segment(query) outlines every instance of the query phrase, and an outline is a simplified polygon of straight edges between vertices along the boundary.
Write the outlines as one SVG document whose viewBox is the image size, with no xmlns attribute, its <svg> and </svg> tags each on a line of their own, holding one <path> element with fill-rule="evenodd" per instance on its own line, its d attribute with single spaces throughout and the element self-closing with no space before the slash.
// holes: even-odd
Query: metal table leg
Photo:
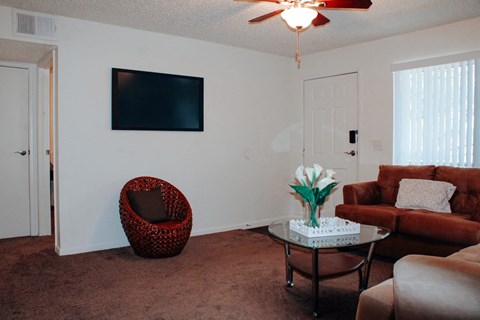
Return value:
<svg viewBox="0 0 480 320">
<path fill-rule="evenodd" d="M 315 317 L 319 317 L 318 306 L 319 292 L 319 288 L 318 267 L 318 249 L 312 249 L 312 288 L 313 310 L 313 314 Z"/>
<path fill-rule="evenodd" d="M 293 287 L 294 283 L 293 282 L 293 268 L 290 266 L 289 261 L 288 262 L 291 253 L 290 250 L 290 246 L 288 242 L 284 242 L 285 255 L 286 271 L 286 279 L 287 287 Z"/>
<path fill-rule="evenodd" d="M 369 251 L 367 257 L 365 261 L 364 266 L 363 278 L 360 285 L 360 291 L 366 290 L 368 287 L 369 275 L 372 261 L 376 246 L 376 242 L 372 242 L 370 245 Z"/>
</svg>

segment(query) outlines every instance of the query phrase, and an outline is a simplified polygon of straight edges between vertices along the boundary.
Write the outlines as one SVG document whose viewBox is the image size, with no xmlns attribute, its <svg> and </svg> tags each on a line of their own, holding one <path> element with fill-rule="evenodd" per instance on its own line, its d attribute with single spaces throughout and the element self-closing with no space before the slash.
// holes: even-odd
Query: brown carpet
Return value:
<svg viewBox="0 0 480 320">
<path fill-rule="evenodd" d="M 59 257 L 54 252 L 53 237 L 16 238 L 0 240 L 0 319 L 257 319 L 312 319 L 310 282 L 296 274 L 294 288 L 285 287 L 283 245 L 265 234 L 244 230 L 238 230 L 191 238 L 183 252 L 177 257 L 165 259 L 150 260 L 136 257 L 130 247 Z M 323 319 L 354 319 L 358 295 L 358 279 L 356 273 L 344 277 L 320 282 L 320 303 Z M 391 277 L 392 263 L 374 260 L 369 285 L 373 285 Z"/>
</svg>

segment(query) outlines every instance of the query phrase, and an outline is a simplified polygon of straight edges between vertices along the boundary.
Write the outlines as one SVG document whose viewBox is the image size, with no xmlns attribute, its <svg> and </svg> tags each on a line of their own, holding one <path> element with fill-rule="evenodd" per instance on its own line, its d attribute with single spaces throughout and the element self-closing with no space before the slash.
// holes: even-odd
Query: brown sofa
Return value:
<svg viewBox="0 0 480 320">
<path fill-rule="evenodd" d="M 480 168 L 462 168 L 442 166 L 408 166 L 380 165 L 377 180 L 355 184 L 345 185 L 343 189 L 344 204 L 338 205 L 335 211 L 336 216 L 360 223 L 385 227 L 392 231 L 392 235 L 377 245 L 377 254 L 398 259 L 408 254 L 421 254 L 441 256 L 447 256 L 467 246 L 480 243 Z M 452 213 L 443 213 L 420 209 L 399 208 L 395 207 L 401 179 L 419 179 L 449 182 L 457 188 L 449 201 Z"/>
<path fill-rule="evenodd" d="M 400 320 L 404 319 L 408 320 L 419 319 L 427 320 L 480 319 L 480 245 L 476 245 L 464 249 L 445 258 L 420 255 L 409 255 L 397 261 L 394 266 L 394 277 L 362 292 L 359 299 L 356 316 L 356 320 L 389 320 L 393 319 Z"/>
</svg>

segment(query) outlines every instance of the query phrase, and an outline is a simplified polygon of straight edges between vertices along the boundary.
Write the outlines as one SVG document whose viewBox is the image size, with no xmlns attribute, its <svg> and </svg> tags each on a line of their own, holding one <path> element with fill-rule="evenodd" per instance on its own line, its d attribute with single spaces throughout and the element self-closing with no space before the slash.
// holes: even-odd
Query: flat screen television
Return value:
<svg viewBox="0 0 480 320">
<path fill-rule="evenodd" d="M 204 101 L 203 97 L 204 87 L 204 79 L 197 77 L 112 68 L 112 130 L 148 130 L 171 131 L 204 131 Z"/>
</svg>

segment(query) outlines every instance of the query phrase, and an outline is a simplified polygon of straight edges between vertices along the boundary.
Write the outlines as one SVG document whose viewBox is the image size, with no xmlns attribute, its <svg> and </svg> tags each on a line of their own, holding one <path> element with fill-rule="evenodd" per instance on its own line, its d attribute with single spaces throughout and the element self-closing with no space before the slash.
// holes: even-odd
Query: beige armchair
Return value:
<svg viewBox="0 0 480 320">
<path fill-rule="evenodd" d="M 480 319 L 480 244 L 464 249 L 445 258 L 420 255 L 409 255 L 397 261 L 394 267 L 394 278 L 385 281 L 363 292 L 360 296 L 356 317 L 357 320 L 374 320 L 394 319 L 398 320 L 433 319 L 437 320 L 470 319 Z"/>
</svg>

